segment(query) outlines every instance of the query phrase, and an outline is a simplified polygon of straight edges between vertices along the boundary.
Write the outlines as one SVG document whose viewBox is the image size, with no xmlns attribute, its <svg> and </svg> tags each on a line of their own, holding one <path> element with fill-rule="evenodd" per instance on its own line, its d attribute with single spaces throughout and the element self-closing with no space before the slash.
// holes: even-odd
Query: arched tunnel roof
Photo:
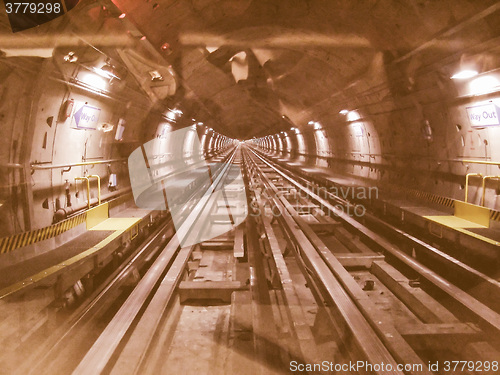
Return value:
<svg viewBox="0 0 500 375">
<path fill-rule="evenodd" d="M 179 101 L 195 103 L 194 107 L 212 119 L 214 129 L 231 137 L 242 139 L 265 135 L 290 128 L 290 123 L 300 125 L 312 120 L 331 119 L 345 106 L 356 107 L 367 88 L 391 79 L 394 90 L 390 95 L 403 94 L 415 85 L 413 77 L 416 71 L 433 65 L 437 71 L 446 69 L 446 58 L 453 57 L 459 59 L 479 41 L 488 40 L 497 34 L 499 25 L 495 1 L 444 0 L 440 1 L 418 0 L 391 0 L 377 1 L 355 0 L 320 0 L 298 1 L 268 0 L 234 0 L 213 1 L 159 0 L 155 2 L 130 0 L 114 0 L 115 4 L 156 47 L 163 52 L 174 68 L 182 88 Z"/>
</svg>

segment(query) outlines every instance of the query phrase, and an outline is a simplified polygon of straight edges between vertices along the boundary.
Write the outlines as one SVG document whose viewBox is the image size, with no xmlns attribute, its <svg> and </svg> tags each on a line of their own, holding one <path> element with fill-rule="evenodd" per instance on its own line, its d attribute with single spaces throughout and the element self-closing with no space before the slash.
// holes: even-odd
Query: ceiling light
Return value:
<svg viewBox="0 0 500 375">
<path fill-rule="evenodd" d="M 101 77 L 109 79 L 113 78 L 120 79 L 116 74 L 114 68 L 109 61 L 106 61 L 104 65 L 102 67 L 98 68 L 93 68 L 94 72 L 101 76 Z"/>
<path fill-rule="evenodd" d="M 312 125 L 316 123 L 314 121 L 310 121 L 309 120 L 308 125 Z"/>
<path fill-rule="evenodd" d="M 349 111 L 350 110 L 344 109 L 339 112 L 339 113 L 343 115 L 347 115 L 349 112 Z"/>
<path fill-rule="evenodd" d="M 347 120 L 350 121 L 356 121 L 361 119 L 361 117 L 358 111 L 354 110 L 353 111 L 349 111 L 349 113 L 347 115 Z"/>
<path fill-rule="evenodd" d="M 149 73 L 151 77 L 151 81 L 154 82 L 162 81 L 164 80 L 162 76 L 158 71 L 154 70 L 152 71 L 149 72 Z"/>
<path fill-rule="evenodd" d="M 451 79 L 466 79 L 471 78 L 479 74 L 478 73 L 478 72 L 474 70 L 465 69 L 467 70 L 463 70 L 451 76 Z"/>
<path fill-rule="evenodd" d="M 76 52 L 71 51 L 65 56 L 64 56 L 63 60 L 70 63 L 74 63 L 79 60 L 78 59 L 78 58 L 75 53 Z"/>
<path fill-rule="evenodd" d="M 104 90 L 107 88 L 107 81 L 104 80 L 100 75 L 94 74 L 90 72 L 85 72 L 81 74 L 80 79 L 83 83 L 93 88 L 93 89 Z"/>
<path fill-rule="evenodd" d="M 478 95 L 498 90 L 500 83 L 497 77 L 490 75 L 483 76 L 476 78 L 469 82 L 470 94 L 474 95 Z"/>
<path fill-rule="evenodd" d="M 107 123 L 101 123 L 97 128 L 97 130 L 99 130 L 105 133 L 112 131 L 114 127 L 114 125 Z"/>
<path fill-rule="evenodd" d="M 117 18 L 122 19 L 123 19 L 127 16 L 125 15 L 127 14 L 124 13 L 120 14 L 121 15 Z"/>
</svg>

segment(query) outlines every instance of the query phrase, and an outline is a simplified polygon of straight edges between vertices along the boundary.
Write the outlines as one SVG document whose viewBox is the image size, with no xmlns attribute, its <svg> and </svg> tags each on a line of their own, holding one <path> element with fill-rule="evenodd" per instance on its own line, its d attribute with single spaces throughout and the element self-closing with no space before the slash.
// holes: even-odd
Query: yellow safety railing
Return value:
<svg viewBox="0 0 500 375">
<path fill-rule="evenodd" d="M 465 200 L 466 204 L 468 201 L 469 183 L 469 178 L 472 177 L 482 177 L 484 176 L 480 173 L 468 173 L 466 176 L 465 196 Z"/>
<path fill-rule="evenodd" d="M 75 180 L 83 180 L 87 181 L 87 194 L 88 208 L 89 210 L 91 206 L 90 191 L 90 180 L 91 178 L 95 178 L 97 179 L 98 187 L 98 205 L 102 204 L 101 203 L 101 189 L 100 176 L 96 175 L 88 175 L 90 176 L 76 177 L 75 176 Z"/>
<path fill-rule="evenodd" d="M 481 206 L 484 206 L 485 200 L 486 188 L 486 181 L 489 179 L 499 179 L 500 181 L 500 176 L 486 176 L 482 177 L 482 191 Z"/>
<path fill-rule="evenodd" d="M 477 160 L 459 159 L 458 161 L 462 162 L 463 163 L 481 164 L 491 165 L 495 165 L 500 166 L 500 162 L 496 161 L 491 161 Z"/>
</svg>

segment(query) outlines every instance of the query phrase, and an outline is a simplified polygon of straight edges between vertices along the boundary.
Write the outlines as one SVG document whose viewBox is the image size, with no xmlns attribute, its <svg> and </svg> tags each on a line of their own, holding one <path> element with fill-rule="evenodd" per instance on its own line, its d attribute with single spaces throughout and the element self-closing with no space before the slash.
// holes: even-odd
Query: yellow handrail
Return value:
<svg viewBox="0 0 500 375">
<path fill-rule="evenodd" d="M 89 175 L 88 178 L 97 178 L 98 186 L 98 205 L 102 204 L 101 203 L 101 191 L 100 176 L 98 175 Z"/>
<path fill-rule="evenodd" d="M 91 206 L 90 197 L 90 181 L 88 177 L 75 177 L 75 180 L 86 180 L 87 182 L 87 194 L 88 208 L 89 210 Z"/>
<path fill-rule="evenodd" d="M 500 179 L 500 176 L 484 176 L 482 179 L 482 191 L 481 206 L 484 206 L 485 200 L 485 195 L 486 191 L 485 188 L 486 184 L 486 180 L 491 179 Z"/>
<path fill-rule="evenodd" d="M 468 173 L 466 176 L 465 196 L 465 201 L 467 204 L 468 200 L 469 182 L 469 177 L 475 176 L 480 177 L 482 177 L 482 174 L 480 173 Z"/>
<path fill-rule="evenodd" d="M 490 165 L 496 165 L 500 166 L 500 162 L 496 161 L 489 161 L 475 160 L 471 160 L 462 159 L 458 160 L 461 161 L 463 163 L 483 164 Z"/>
</svg>

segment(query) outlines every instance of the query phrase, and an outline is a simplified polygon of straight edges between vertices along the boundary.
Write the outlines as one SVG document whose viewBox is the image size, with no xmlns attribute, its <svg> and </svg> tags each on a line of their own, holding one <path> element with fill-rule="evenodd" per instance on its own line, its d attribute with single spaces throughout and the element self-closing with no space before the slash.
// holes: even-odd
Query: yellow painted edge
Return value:
<svg viewBox="0 0 500 375">
<path fill-rule="evenodd" d="M 441 225 L 445 227 L 447 227 L 462 233 L 475 238 L 482 241 L 486 242 L 495 246 L 500 246 L 500 242 L 494 240 L 489 238 L 470 231 L 466 229 L 462 228 L 454 227 L 447 225 L 434 219 L 436 216 L 423 216 L 425 218 L 431 221 Z M 444 217 L 442 216 L 437 216 L 438 217 Z"/>
<path fill-rule="evenodd" d="M 88 230 L 105 220 L 109 218 L 109 207 L 107 202 L 106 202 L 87 211 L 86 221 L 86 225 L 87 229 Z"/>
<path fill-rule="evenodd" d="M 116 231 L 94 246 L 77 255 L 38 273 L 5 288 L 0 291 L 0 299 L 4 298 L 18 291 L 31 284 L 33 284 L 56 273 L 60 270 L 76 263 L 82 259 L 88 257 L 101 249 L 123 234 L 127 230 Z"/>
<path fill-rule="evenodd" d="M 500 246 L 500 242 L 494 240 L 481 235 L 477 234 L 466 229 L 459 228 L 455 229 L 457 230 L 475 238 L 496 246 Z"/>
</svg>

